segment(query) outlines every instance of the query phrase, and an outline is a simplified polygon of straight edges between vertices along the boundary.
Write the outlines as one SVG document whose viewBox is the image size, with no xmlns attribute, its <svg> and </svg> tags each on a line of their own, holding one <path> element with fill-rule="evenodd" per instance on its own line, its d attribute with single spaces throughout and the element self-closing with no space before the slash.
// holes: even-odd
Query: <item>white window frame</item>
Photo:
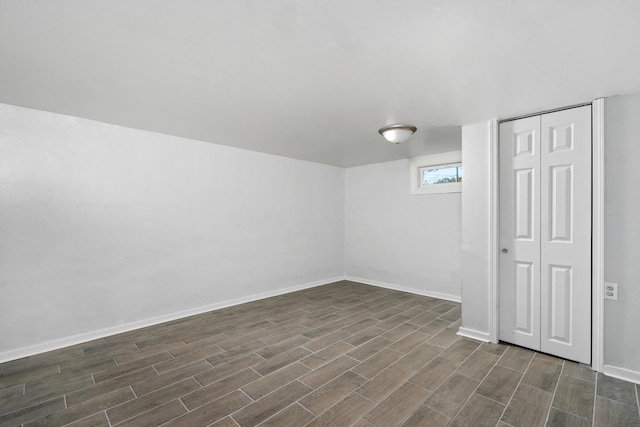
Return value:
<svg viewBox="0 0 640 427">
<path fill-rule="evenodd" d="M 434 168 L 439 166 L 454 165 L 461 165 L 462 161 L 462 154 L 460 150 L 451 152 L 415 157 L 410 159 L 411 194 L 429 194 L 460 193 L 462 190 L 462 182 L 426 185 L 422 185 L 421 180 L 421 176 L 420 169 L 427 167 Z"/>
</svg>

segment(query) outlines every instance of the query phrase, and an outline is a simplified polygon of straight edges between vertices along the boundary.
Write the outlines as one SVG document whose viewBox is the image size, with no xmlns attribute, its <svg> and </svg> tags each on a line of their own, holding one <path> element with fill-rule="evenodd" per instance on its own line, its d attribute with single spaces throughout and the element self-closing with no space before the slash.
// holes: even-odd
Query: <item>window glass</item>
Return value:
<svg viewBox="0 0 640 427">
<path fill-rule="evenodd" d="M 412 194 L 435 194 L 458 193 L 462 193 L 462 180 L 463 176 L 462 155 L 461 151 L 453 151 L 451 152 L 441 153 L 410 158 L 410 176 L 411 182 L 410 186 Z"/>
<path fill-rule="evenodd" d="M 431 166 L 420 168 L 421 186 L 425 186 L 439 184 L 444 184 L 462 182 L 462 165 L 441 165 L 439 166 Z"/>
</svg>

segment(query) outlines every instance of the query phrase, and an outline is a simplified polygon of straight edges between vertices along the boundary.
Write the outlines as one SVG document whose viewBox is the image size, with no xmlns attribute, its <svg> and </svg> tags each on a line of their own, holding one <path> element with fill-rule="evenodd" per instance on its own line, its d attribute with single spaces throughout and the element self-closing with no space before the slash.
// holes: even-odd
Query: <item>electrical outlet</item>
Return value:
<svg viewBox="0 0 640 427">
<path fill-rule="evenodd" d="M 605 282 L 605 293 L 604 297 L 605 299 L 614 300 L 618 300 L 618 284 L 616 283 Z"/>
</svg>

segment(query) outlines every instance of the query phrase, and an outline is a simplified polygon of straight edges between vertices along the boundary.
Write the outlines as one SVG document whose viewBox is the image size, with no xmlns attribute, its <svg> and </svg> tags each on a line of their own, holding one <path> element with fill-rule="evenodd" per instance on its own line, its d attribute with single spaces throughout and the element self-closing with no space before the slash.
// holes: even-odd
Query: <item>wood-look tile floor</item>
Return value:
<svg viewBox="0 0 640 427">
<path fill-rule="evenodd" d="M 594 373 L 590 368 L 514 346 L 484 344 L 455 335 L 460 325 L 460 304 L 349 282 L 340 282 L 170 322 L 22 359 L 0 365 L 0 425 L 97 426 L 250 426 L 257 425 L 270 426 L 511 426 L 640 426 L 638 386 Z"/>
</svg>

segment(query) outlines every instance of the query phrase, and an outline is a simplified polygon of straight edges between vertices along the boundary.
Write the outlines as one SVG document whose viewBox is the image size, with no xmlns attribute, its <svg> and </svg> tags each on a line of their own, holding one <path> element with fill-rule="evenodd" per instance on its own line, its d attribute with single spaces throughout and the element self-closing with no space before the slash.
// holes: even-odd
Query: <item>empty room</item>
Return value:
<svg viewBox="0 0 640 427">
<path fill-rule="evenodd" d="M 640 197 L 640 175 L 633 161 L 640 158 L 640 2 L 628 0 L 426 0 L 422 1 L 212 0 L 0 0 L 0 426 L 503 426 L 640 426 Z"/>
</svg>

